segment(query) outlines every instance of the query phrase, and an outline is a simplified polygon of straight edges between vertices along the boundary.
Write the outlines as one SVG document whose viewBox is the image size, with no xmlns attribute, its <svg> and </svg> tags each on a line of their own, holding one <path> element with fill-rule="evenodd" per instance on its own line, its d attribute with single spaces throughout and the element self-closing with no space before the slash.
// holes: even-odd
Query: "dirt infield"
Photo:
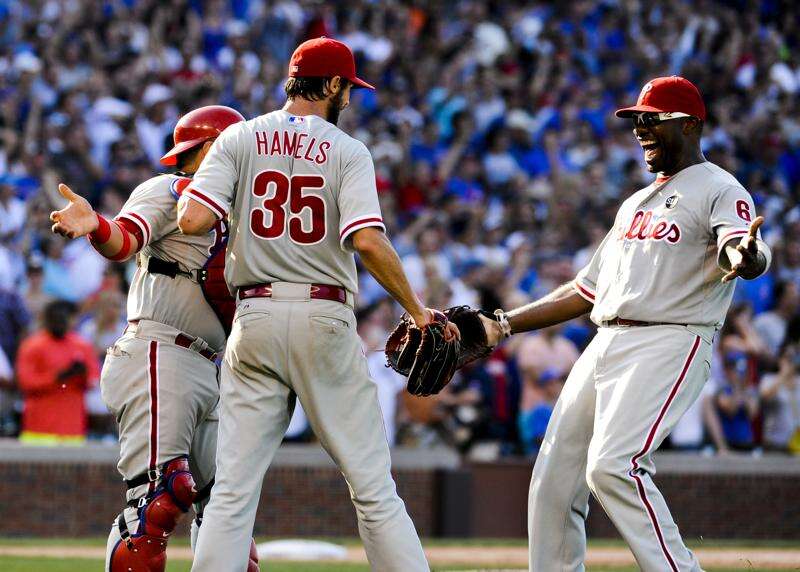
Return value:
<svg viewBox="0 0 800 572">
<path fill-rule="evenodd" d="M 722 567 L 747 569 L 756 568 L 780 570 L 797 570 L 800 565 L 800 549 L 731 547 L 727 548 L 702 548 L 695 550 L 701 563 L 707 567 Z M 431 546 L 425 550 L 431 565 L 459 565 L 523 567 L 527 565 L 527 550 L 523 547 L 483 546 L 466 545 L 462 546 Z M 79 546 L 72 547 L 68 546 L 27 545 L 21 546 L 7 545 L 0 547 L 0 556 L 74 558 L 104 558 L 105 551 L 103 547 Z M 589 547 L 586 563 L 591 566 L 615 566 L 636 565 L 633 556 L 627 548 L 611 547 Z M 341 562 L 366 563 L 366 557 L 362 547 L 348 547 L 347 558 Z M 187 560 L 191 559 L 190 549 L 186 547 L 169 548 L 169 558 Z"/>
</svg>

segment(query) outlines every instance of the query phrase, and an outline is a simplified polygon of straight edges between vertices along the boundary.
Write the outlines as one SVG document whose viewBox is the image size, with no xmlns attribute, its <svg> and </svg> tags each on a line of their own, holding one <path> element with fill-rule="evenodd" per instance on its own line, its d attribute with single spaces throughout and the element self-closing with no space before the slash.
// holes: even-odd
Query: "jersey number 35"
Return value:
<svg viewBox="0 0 800 572">
<path fill-rule="evenodd" d="M 252 191 L 254 196 L 259 198 L 264 197 L 261 205 L 252 209 L 249 221 L 251 232 L 260 239 L 271 240 L 280 238 L 287 232 L 293 242 L 304 245 L 318 244 L 326 235 L 326 203 L 321 197 L 311 193 L 304 194 L 305 191 L 318 191 L 325 188 L 325 178 L 319 175 L 294 175 L 290 178 L 280 171 L 268 170 L 259 173 L 254 180 Z M 303 210 L 309 211 L 310 225 L 303 217 Z"/>
</svg>

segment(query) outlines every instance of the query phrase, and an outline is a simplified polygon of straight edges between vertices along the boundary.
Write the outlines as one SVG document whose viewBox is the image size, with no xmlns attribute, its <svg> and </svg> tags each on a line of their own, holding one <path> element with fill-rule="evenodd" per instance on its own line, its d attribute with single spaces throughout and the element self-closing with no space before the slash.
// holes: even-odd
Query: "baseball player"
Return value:
<svg viewBox="0 0 800 572">
<path fill-rule="evenodd" d="M 753 279 L 765 272 L 770 262 L 770 249 L 758 238 L 762 217 L 756 218 L 752 197 L 732 175 L 704 159 L 699 144 L 706 110 L 698 88 L 682 77 L 656 78 L 644 85 L 636 105 L 617 111 L 618 117 L 633 118 L 633 133 L 643 148 L 648 171 L 658 174 L 653 182 L 624 201 L 617 214 L 615 224 L 577 278 L 538 301 L 506 313 L 497 310 L 498 322 L 483 318 L 493 342 L 514 333 L 543 328 L 589 313 L 599 331 L 571 371 L 552 416 L 533 470 L 529 499 L 530 571 L 583 570 L 586 545 L 584 523 L 591 491 L 629 545 L 642 571 L 700 571 L 697 560 L 684 544 L 664 500 L 652 479 L 655 469 L 651 456 L 699 394 L 709 374 L 712 338 L 722 324 L 733 295 L 735 277 Z"/>
<path fill-rule="evenodd" d="M 180 119 L 174 130 L 175 145 L 161 160 L 162 164 L 178 167 L 178 175 L 159 175 L 137 186 L 113 222 L 94 212 L 87 201 L 62 184 L 58 188 L 70 205 L 52 214 L 53 231 L 73 238 L 86 235 L 96 250 L 110 260 L 121 261 L 137 254 L 137 267 L 128 296 L 128 325 L 122 337 L 108 350 L 101 377 L 102 397 L 119 422 L 120 456 L 118 468 L 127 485 L 127 507 L 115 520 L 108 540 L 106 569 L 112 572 L 161 572 L 165 569 L 167 540 L 183 513 L 193 504 L 197 517 L 192 524 L 192 541 L 196 539 L 197 530 L 214 476 L 219 388 L 216 355 L 223 349 L 234 307 L 222 277 L 226 234 L 223 220 L 201 236 L 186 236 L 177 227 L 177 202 L 217 136 L 227 127 L 245 119 L 235 110 L 222 106 L 206 106 L 190 112 Z M 251 557 L 250 570 L 259 569 Z"/>
<path fill-rule="evenodd" d="M 238 305 L 222 368 L 219 444 L 216 481 L 199 536 L 193 571 L 238 572 L 244 568 L 263 478 L 288 425 L 296 398 L 300 401 L 314 431 L 347 480 L 358 519 L 359 531 L 373 570 L 412 572 L 429 570 L 421 544 L 390 474 L 390 456 L 374 383 L 370 380 L 352 309 L 358 281 L 353 252 L 358 252 L 364 265 L 420 326 L 432 322 L 433 314 L 417 298 L 384 231 L 376 189 L 373 162 L 366 147 L 336 127 L 339 112 L 348 106 L 351 87 L 374 88 L 356 76 L 353 56 L 346 44 L 320 37 L 301 44 L 291 57 L 285 107 L 235 126 L 219 137 L 179 204 L 179 228 L 189 234 L 202 234 L 228 214 L 231 230 L 225 274 L 228 285 L 237 292 Z M 447 331 L 451 339 L 458 331 L 450 324 Z"/>
</svg>

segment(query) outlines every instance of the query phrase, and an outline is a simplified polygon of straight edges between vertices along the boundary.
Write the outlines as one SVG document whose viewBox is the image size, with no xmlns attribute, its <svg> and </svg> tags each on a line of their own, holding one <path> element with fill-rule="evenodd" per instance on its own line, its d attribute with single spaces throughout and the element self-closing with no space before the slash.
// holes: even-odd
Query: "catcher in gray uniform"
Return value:
<svg viewBox="0 0 800 572">
<path fill-rule="evenodd" d="M 217 428 L 218 374 L 215 357 L 223 349 L 234 306 L 222 276 L 227 235 L 223 220 L 202 236 L 184 236 L 177 228 L 177 201 L 205 157 L 213 141 L 227 127 L 245 119 L 235 110 L 222 106 L 206 106 L 182 116 L 174 131 L 175 147 L 162 158 L 162 164 L 178 167 L 179 175 L 159 175 L 139 185 L 112 222 L 92 210 L 87 201 L 62 184 L 59 189 L 70 205 L 52 214 L 53 231 L 72 238 L 87 235 L 94 248 L 109 260 L 120 261 L 136 254 L 138 267 L 128 295 L 128 325 L 122 337 L 108 350 L 100 381 L 104 401 L 118 419 L 120 442 L 119 471 L 126 482 L 128 507 L 115 520 L 108 541 L 106 569 L 112 572 L 163 572 L 166 561 L 166 543 L 178 520 L 193 503 L 197 517 L 192 524 L 193 546 L 214 476 Z M 251 549 L 250 571 L 258 569 Z"/>
</svg>

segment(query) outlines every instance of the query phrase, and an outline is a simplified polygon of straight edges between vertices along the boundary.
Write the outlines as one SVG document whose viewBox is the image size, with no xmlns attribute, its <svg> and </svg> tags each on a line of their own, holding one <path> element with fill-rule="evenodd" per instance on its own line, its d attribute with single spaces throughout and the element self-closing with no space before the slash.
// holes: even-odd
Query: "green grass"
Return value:
<svg viewBox="0 0 800 572">
<path fill-rule="evenodd" d="M 102 561 L 90 559 L 69 559 L 35 558 L 0 557 L 0 569 L 6 572 L 79 572 L 77 571 L 86 572 L 97 570 L 102 570 Z"/>
<path fill-rule="evenodd" d="M 0 556 L 0 572 L 98 572 L 102 571 L 102 559 L 20 557 Z M 786 541 L 758 540 L 742 540 L 736 541 L 705 539 L 686 539 L 691 548 L 715 548 L 737 550 L 745 550 L 749 548 L 797 549 L 797 543 Z M 311 563 L 295 562 L 269 562 L 265 569 L 269 572 L 366 572 L 370 569 L 364 564 Z M 105 547 L 106 538 L 57 538 L 49 539 L 0 537 L 0 546 L 97 547 Z M 527 545 L 525 539 L 422 539 L 425 546 L 520 547 Z M 488 570 L 491 566 L 447 566 L 437 565 L 432 567 L 433 572 L 464 570 Z M 187 561 L 172 560 L 167 567 L 167 572 L 189 572 L 191 564 Z M 635 572 L 637 567 L 588 567 L 588 572 Z M 620 540 L 592 540 L 589 544 L 594 547 L 620 547 L 625 545 Z M 323 538 L 328 541 L 349 546 L 360 545 L 359 538 Z M 188 538 L 175 537 L 169 543 L 173 546 L 188 546 Z M 741 572 L 742 569 L 708 568 L 709 572 Z M 748 568 L 749 572 L 770 572 L 762 568 Z M 259 538 L 258 542 L 269 541 L 275 538 Z"/>
</svg>

